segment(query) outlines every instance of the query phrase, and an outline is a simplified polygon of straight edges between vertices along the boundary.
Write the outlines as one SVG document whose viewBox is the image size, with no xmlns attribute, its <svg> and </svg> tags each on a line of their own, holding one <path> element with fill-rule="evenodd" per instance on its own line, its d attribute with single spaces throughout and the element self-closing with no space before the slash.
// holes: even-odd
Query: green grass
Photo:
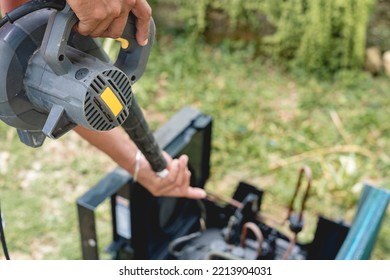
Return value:
<svg viewBox="0 0 390 280">
<path fill-rule="evenodd" d="M 390 113 L 390 79 L 383 76 L 374 78 L 364 73 L 341 73 L 332 80 L 312 77 L 303 73 L 289 73 L 265 60 L 254 56 L 255 50 L 250 46 L 227 44 L 212 46 L 188 39 L 166 35 L 159 38 L 150 58 L 147 70 L 142 79 L 135 85 L 134 90 L 150 124 L 155 129 L 181 108 L 190 105 L 213 117 L 214 121 L 211 177 L 206 187 L 210 190 L 230 195 L 238 181 L 247 181 L 265 189 L 267 193 L 265 201 L 267 211 L 273 212 L 275 204 L 283 211 L 291 196 L 296 182 L 299 168 L 305 164 L 311 167 L 314 179 L 312 195 L 308 202 L 308 231 L 305 235 L 308 240 L 312 234 L 315 216 L 320 213 L 330 218 L 352 220 L 362 184 L 367 182 L 390 189 L 390 126 L 388 121 Z M 6 221 L 6 235 L 11 255 L 15 259 L 80 259 L 81 255 L 75 200 L 85 192 L 115 166 L 109 159 L 86 144 L 73 132 L 56 141 L 48 140 L 42 148 L 34 150 L 20 144 L 15 131 L 0 123 L 0 196 Z M 372 259 L 390 259 L 390 246 L 388 240 L 390 232 L 390 220 L 388 214 L 382 227 Z M 102 214 L 102 223 L 99 228 L 103 233 L 101 245 L 109 241 L 109 220 Z"/>
</svg>

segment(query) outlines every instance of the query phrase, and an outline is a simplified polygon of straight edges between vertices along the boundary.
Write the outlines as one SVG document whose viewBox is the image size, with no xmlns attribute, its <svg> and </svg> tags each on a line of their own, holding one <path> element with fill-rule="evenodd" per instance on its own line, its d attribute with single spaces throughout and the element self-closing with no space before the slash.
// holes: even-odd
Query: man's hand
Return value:
<svg viewBox="0 0 390 280">
<path fill-rule="evenodd" d="M 137 42 L 142 46 L 146 45 L 148 41 L 149 32 L 152 9 L 146 0 L 66 0 L 79 19 L 79 23 L 75 27 L 76 31 L 85 36 L 119 38 L 122 34 L 128 18 L 130 11 L 136 16 L 136 26 L 137 30 L 136 35 Z M 0 0 L 1 12 L 4 14 L 24 3 L 28 0 Z"/>
<path fill-rule="evenodd" d="M 136 35 L 137 42 L 142 46 L 146 45 L 148 41 L 150 23 L 152 11 L 146 0 L 87 0 L 82 1 L 78 0 L 66 0 L 79 19 L 79 23 L 75 26 L 75 30 L 81 34 L 86 36 L 119 38 L 122 34 L 128 18 L 130 11 L 137 17 L 136 26 L 137 30 Z"/>
<path fill-rule="evenodd" d="M 155 196 L 184 197 L 194 199 L 201 199 L 206 197 L 206 193 L 203 189 L 192 187 L 190 185 L 190 181 L 191 173 L 188 168 L 188 155 L 183 155 L 176 159 L 172 159 L 169 155 L 164 152 L 164 155 L 167 160 L 169 173 L 166 177 L 162 178 L 158 177 L 151 169 L 149 164 L 143 156 L 140 163 L 140 168 L 137 180 Z"/>
</svg>

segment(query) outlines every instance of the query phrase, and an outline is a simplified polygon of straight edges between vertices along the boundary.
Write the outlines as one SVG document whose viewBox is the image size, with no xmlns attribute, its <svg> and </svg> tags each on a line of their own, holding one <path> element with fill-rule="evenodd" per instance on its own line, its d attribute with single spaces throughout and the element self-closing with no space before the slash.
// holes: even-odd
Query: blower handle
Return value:
<svg viewBox="0 0 390 280">
<path fill-rule="evenodd" d="M 131 80 L 132 84 L 140 79 L 143 74 L 145 70 L 154 40 L 155 36 L 155 32 L 156 28 L 152 17 L 150 22 L 148 42 L 144 47 L 139 45 L 136 39 L 136 18 L 134 14 L 130 13 L 128 17 L 128 20 L 125 26 L 124 31 L 121 37 L 116 39 L 118 41 L 121 43 L 121 48 L 116 61 L 114 65 L 123 71 Z"/>
<path fill-rule="evenodd" d="M 70 60 L 66 57 L 66 48 L 71 31 L 74 25 L 77 23 L 78 19 L 75 14 L 70 8 L 69 5 L 66 5 L 63 10 L 52 13 L 49 19 L 41 46 L 40 51 L 45 61 L 52 70 L 59 76 L 67 74 L 71 68 L 71 64 Z"/>
<path fill-rule="evenodd" d="M 69 72 L 70 66 L 70 62 L 65 53 L 68 40 L 72 29 L 78 20 L 75 14 L 67 4 L 63 10 L 53 13 L 49 19 L 45 35 L 42 42 L 41 49 L 42 54 L 46 62 L 57 75 L 63 75 Z M 155 34 L 155 25 L 152 18 L 150 23 L 148 43 L 144 46 L 140 46 L 136 40 L 136 18 L 134 14 L 130 12 L 128 19 L 121 37 L 116 39 L 121 43 L 121 48 L 116 61 L 114 65 L 125 73 L 130 79 L 132 84 L 139 80 L 145 70 L 154 40 Z"/>
</svg>

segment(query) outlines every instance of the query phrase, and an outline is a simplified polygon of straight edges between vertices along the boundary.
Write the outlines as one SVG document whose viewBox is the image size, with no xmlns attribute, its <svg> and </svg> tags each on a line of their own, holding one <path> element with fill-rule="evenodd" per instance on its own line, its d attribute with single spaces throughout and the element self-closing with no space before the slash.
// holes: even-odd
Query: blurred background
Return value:
<svg viewBox="0 0 390 280">
<path fill-rule="evenodd" d="M 206 186 L 208 190 L 230 196 L 239 181 L 246 181 L 266 190 L 264 209 L 277 217 L 283 214 L 295 187 L 299 168 L 305 164 L 311 167 L 314 178 L 312 192 L 307 204 L 308 226 L 301 238 L 311 240 L 317 214 L 349 222 L 353 219 L 362 186 L 367 183 L 390 190 L 390 0 L 202 0 L 196 1 L 174 0 L 150 0 L 157 29 L 157 37 L 144 77 L 134 85 L 134 91 L 152 128 L 156 129 L 184 106 L 191 106 L 212 117 L 214 121 L 212 142 L 211 177 Z M 0 122 L 0 197 L 8 245 L 12 259 L 81 259 L 81 252 L 76 207 L 76 200 L 116 166 L 110 159 L 89 145 L 72 132 L 55 141 L 47 139 L 42 149 L 31 149 L 20 143 L 15 130 Z M 390 214 L 388 210 L 371 259 L 390 259 Z M 98 213 L 101 246 L 108 245 L 111 237 L 107 204 Z M 118 48 L 112 40 L 103 40 L 103 45 L 114 59 Z"/>
</svg>

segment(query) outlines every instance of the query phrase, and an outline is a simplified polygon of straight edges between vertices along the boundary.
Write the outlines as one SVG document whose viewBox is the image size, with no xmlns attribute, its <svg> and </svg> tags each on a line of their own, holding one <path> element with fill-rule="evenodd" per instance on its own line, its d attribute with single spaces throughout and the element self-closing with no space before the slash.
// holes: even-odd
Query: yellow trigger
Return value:
<svg viewBox="0 0 390 280">
<path fill-rule="evenodd" d="M 126 49 L 128 48 L 130 44 L 129 41 L 123 38 L 116 38 L 118 39 L 114 39 L 119 42 L 120 42 L 121 46 L 122 49 Z"/>
</svg>

